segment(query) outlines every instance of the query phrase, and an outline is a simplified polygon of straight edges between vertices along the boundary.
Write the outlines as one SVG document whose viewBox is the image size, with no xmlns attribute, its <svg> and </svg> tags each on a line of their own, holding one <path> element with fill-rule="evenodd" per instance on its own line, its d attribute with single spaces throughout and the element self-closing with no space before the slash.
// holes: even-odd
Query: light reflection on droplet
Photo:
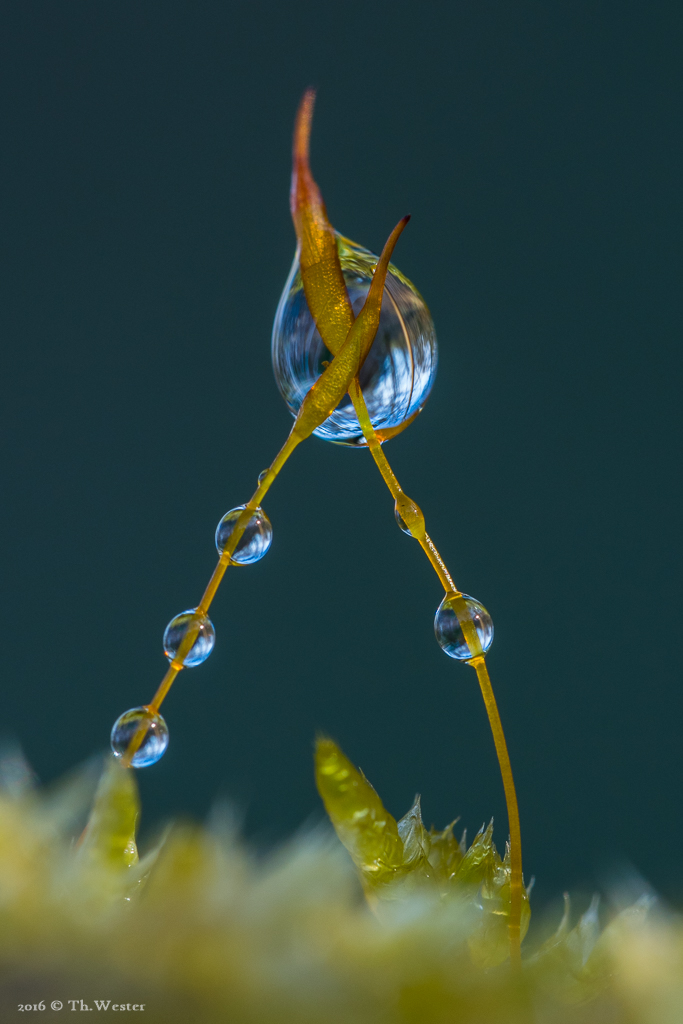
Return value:
<svg viewBox="0 0 683 1024">
<path fill-rule="evenodd" d="M 231 557 L 231 562 L 242 565 L 254 563 L 262 558 L 268 551 L 272 542 L 273 531 L 269 518 L 260 506 L 254 511 Z M 235 526 L 246 506 L 242 505 L 229 511 L 219 522 L 216 532 L 215 539 L 218 552 L 222 554 Z"/>
<path fill-rule="evenodd" d="M 373 425 L 378 432 L 399 428 L 414 416 L 424 405 L 432 387 L 437 367 L 437 346 L 433 323 L 424 301 L 411 283 L 391 264 L 385 286 L 380 323 L 376 338 L 360 373 L 360 381 Z M 276 382 L 292 414 L 296 415 L 304 397 L 332 356 L 323 343 L 306 303 L 297 259 L 295 259 L 278 306 L 272 335 L 272 356 Z M 354 313 L 358 314 L 368 292 L 377 257 L 346 239 L 337 236 L 341 264 Z M 365 444 L 353 406 L 347 394 L 337 408 L 314 432 L 320 438 L 354 445 Z"/>
<path fill-rule="evenodd" d="M 168 728 L 164 719 L 160 714 L 146 707 L 138 707 L 130 710 L 121 715 L 114 724 L 111 734 L 111 748 L 116 758 L 122 758 L 128 749 L 129 745 L 142 726 L 146 728 L 140 743 L 130 762 L 132 766 L 137 768 L 150 766 L 158 761 L 166 751 L 169 740 Z"/>
<path fill-rule="evenodd" d="M 475 599 L 463 593 L 457 600 L 459 605 L 457 609 L 452 596 L 447 594 L 438 608 L 434 622 L 434 628 L 437 641 L 447 655 L 460 661 L 470 659 L 476 652 L 470 651 L 458 614 L 462 616 L 464 611 L 467 619 L 473 623 L 481 645 L 482 653 L 486 653 L 490 647 L 493 639 L 494 629 L 491 617 L 483 605 Z"/>
<path fill-rule="evenodd" d="M 211 621 L 206 614 L 197 614 L 196 609 L 190 609 L 174 617 L 165 628 L 163 639 L 164 652 L 171 663 L 176 656 L 183 640 L 190 628 L 197 631 L 189 651 L 184 655 L 183 662 L 184 667 L 194 667 L 204 662 L 210 656 L 215 644 L 215 631 Z"/>
</svg>

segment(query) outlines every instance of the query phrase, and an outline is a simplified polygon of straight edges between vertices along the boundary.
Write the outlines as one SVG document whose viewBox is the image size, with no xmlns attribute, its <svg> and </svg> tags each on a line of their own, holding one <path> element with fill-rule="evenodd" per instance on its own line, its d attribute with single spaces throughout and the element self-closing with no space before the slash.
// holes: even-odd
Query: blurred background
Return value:
<svg viewBox="0 0 683 1024">
<path fill-rule="evenodd" d="M 290 141 L 295 108 L 306 85 L 319 87 L 311 157 L 334 226 L 376 252 L 401 214 L 413 215 L 394 257 L 431 307 L 440 344 L 440 368 L 432 396 L 420 418 L 385 450 L 460 586 L 488 606 L 497 629 L 489 663 L 510 747 L 521 807 L 526 875 L 537 876 L 536 905 L 568 889 L 587 891 L 628 865 L 679 906 L 683 899 L 675 858 L 681 847 L 680 469 L 681 175 L 680 101 L 683 12 L 679 4 L 620 2 L 307 2 L 21 0 L 4 6 L 0 21 L 2 224 L 2 617 L 9 629 L 3 648 L 0 727 L 20 742 L 41 780 L 49 781 L 105 746 L 117 715 L 150 700 L 166 668 L 160 640 L 167 620 L 198 601 L 216 559 L 212 533 L 225 511 L 247 500 L 292 424 L 270 371 L 270 327 L 295 248 L 288 208 Z M 158 766 L 139 772 L 146 828 L 169 816 L 203 817 L 217 797 L 236 801 L 253 842 L 270 845 L 322 814 L 312 775 L 312 743 L 317 729 L 334 736 L 399 817 L 421 791 L 426 822 L 443 826 L 456 816 L 471 834 L 493 814 L 500 847 L 508 831 L 501 783 L 475 673 L 443 656 L 431 630 L 441 588 L 417 545 L 396 528 L 390 498 L 368 454 L 313 439 L 297 451 L 266 500 L 275 540 L 263 562 L 229 572 L 212 608 L 218 644 L 205 666 L 182 673 L 164 706 L 172 743 Z"/>
</svg>

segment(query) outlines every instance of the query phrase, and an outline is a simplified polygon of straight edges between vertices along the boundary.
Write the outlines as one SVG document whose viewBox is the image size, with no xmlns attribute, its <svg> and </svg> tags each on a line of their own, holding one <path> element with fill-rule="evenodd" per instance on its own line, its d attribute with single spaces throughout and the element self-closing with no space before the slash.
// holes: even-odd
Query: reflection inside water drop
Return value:
<svg viewBox="0 0 683 1024">
<path fill-rule="evenodd" d="M 433 323 L 424 301 L 412 284 L 390 263 L 384 293 L 380 322 L 376 338 L 360 373 L 360 381 L 373 425 L 378 432 L 398 432 L 422 409 L 433 384 L 437 363 L 437 346 Z M 272 338 L 272 356 L 276 383 L 292 414 L 296 415 L 306 393 L 324 370 L 324 363 L 333 358 L 323 342 L 311 316 L 304 294 L 298 259 L 295 259 L 276 313 Z M 337 239 L 341 265 L 354 314 L 358 315 L 367 294 L 377 260 L 375 255 L 338 235 Z M 356 445 L 365 443 L 354 409 L 347 393 L 333 413 L 313 433 L 327 440 Z"/>
</svg>

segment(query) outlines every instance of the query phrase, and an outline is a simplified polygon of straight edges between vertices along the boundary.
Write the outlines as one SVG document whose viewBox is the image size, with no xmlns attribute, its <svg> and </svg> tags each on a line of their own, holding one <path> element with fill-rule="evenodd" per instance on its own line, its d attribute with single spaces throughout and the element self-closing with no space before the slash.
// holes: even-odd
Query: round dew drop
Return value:
<svg viewBox="0 0 683 1024">
<path fill-rule="evenodd" d="M 378 331 L 369 353 L 360 371 L 359 379 L 372 423 L 381 440 L 398 432 L 422 409 L 431 391 L 437 368 L 437 345 L 433 322 L 426 304 L 415 287 L 390 263 L 385 285 Z M 297 255 L 278 305 L 272 333 L 272 359 L 276 383 L 292 414 L 296 416 L 305 396 L 333 357 L 324 344 L 308 307 Z M 354 315 L 358 316 L 367 295 L 378 258 L 370 252 L 338 234 L 337 243 L 342 271 Z M 316 436 L 338 443 L 361 446 L 366 443 L 350 398 L 346 395 L 335 410 L 314 432 Z"/>
<path fill-rule="evenodd" d="M 244 565 L 253 563 L 261 559 L 268 551 L 272 542 L 273 531 L 270 521 L 262 508 L 258 507 L 250 519 L 230 559 L 232 564 Z M 229 511 L 220 521 L 216 530 L 215 540 L 218 553 L 222 555 L 237 522 L 247 505 L 243 505 Z"/>
<path fill-rule="evenodd" d="M 168 747 L 169 735 L 166 723 L 161 715 L 146 707 L 138 707 L 124 713 L 115 721 L 111 734 L 111 748 L 116 758 L 123 758 L 131 742 L 141 728 L 146 730 L 131 760 L 131 766 L 138 768 L 150 766 L 160 760 Z"/>
<path fill-rule="evenodd" d="M 434 622 L 434 629 L 437 641 L 448 656 L 460 660 L 468 660 L 480 652 L 471 652 L 467 643 L 460 619 L 469 620 L 474 624 L 483 654 L 489 650 L 493 639 L 494 629 L 492 620 L 486 608 L 473 598 L 464 594 L 457 598 L 446 594 L 437 611 Z"/>
<path fill-rule="evenodd" d="M 176 658 L 182 642 L 190 629 L 196 634 L 188 651 L 184 655 L 182 664 L 186 667 L 194 667 L 204 662 L 212 652 L 215 642 L 215 632 L 213 624 L 205 614 L 198 614 L 196 609 L 190 609 L 173 618 L 166 627 L 163 638 L 164 652 L 171 663 Z"/>
</svg>

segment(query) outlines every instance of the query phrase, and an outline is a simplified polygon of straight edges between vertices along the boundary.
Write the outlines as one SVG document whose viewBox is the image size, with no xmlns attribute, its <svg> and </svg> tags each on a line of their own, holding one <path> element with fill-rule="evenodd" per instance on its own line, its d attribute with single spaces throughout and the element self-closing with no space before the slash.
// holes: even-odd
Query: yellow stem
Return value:
<svg viewBox="0 0 683 1024">
<path fill-rule="evenodd" d="M 298 239 L 301 275 L 308 307 L 324 342 L 336 358 L 353 329 L 354 317 L 347 291 L 334 231 L 328 219 L 320 191 L 311 173 L 309 162 L 309 145 L 315 92 L 309 89 L 303 96 L 295 125 L 290 205 Z M 511 885 L 510 932 L 511 958 L 518 962 L 521 913 L 522 870 L 519 819 L 511 769 L 502 729 L 476 628 L 469 617 L 464 602 L 435 546 L 426 532 L 423 514 L 417 505 L 405 495 L 383 452 L 369 415 L 357 375 L 349 384 L 349 391 L 361 428 L 374 459 L 396 503 L 396 509 L 412 535 L 418 540 L 436 572 L 446 592 L 460 611 L 459 620 L 481 684 L 493 733 L 506 795 L 511 839 Z"/>
<path fill-rule="evenodd" d="M 519 816 L 511 767 L 501 723 L 476 628 L 466 613 L 462 597 L 426 529 L 422 511 L 403 491 L 386 458 L 371 421 L 357 376 L 349 380 L 349 366 L 360 369 L 374 338 L 379 320 L 384 279 L 393 247 L 408 218 L 399 223 L 384 248 L 362 313 L 357 320 L 353 315 L 338 254 L 336 238 L 325 211 L 320 193 L 310 172 L 308 153 L 314 93 L 307 91 L 298 114 L 294 144 L 291 207 L 299 243 L 301 273 L 309 309 L 334 360 L 305 399 L 289 437 L 242 512 L 197 607 L 197 613 L 206 615 L 234 552 L 252 516 L 294 448 L 327 416 L 338 400 L 338 390 L 347 387 L 369 449 L 395 501 L 397 511 L 426 554 L 448 596 L 453 599 L 477 675 L 490 722 L 504 785 L 510 832 L 511 903 L 509 923 L 511 959 L 519 964 L 522 896 L 522 867 Z M 157 712 L 198 636 L 199 623 L 191 623 L 148 709 Z M 141 721 L 124 755 L 124 763 L 130 765 L 146 734 L 146 723 Z"/>
<path fill-rule="evenodd" d="M 369 449 L 395 501 L 400 500 L 404 493 L 385 455 L 381 444 L 372 424 L 357 376 L 352 382 L 349 392 L 358 419 Z M 459 592 L 430 536 L 422 529 L 416 534 L 416 538 L 430 561 L 446 592 Z"/>
<path fill-rule="evenodd" d="M 199 615 L 207 613 L 233 554 L 254 512 L 259 506 L 284 464 L 302 439 L 292 432 L 266 473 L 236 523 L 196 610 Z M 195 641 L 200 628 L 199 623 L 191 623 L 186 632 L 175 656 L 155 694 L 151 703 L 146 706 L 151 712 L 157 712 L 180 671 L 184 668 L 184 661 Z M 124 754 L 123 763 L 126 767 L 130 767 L 134 756 L 142 744 L 148 728 L 147 723 L 143 718 L 133 735 Z"/>
<path fill-rule="evenodd" d="M 511 766 L 502 724 L 476 629 L 471 620 L 464 616 L 459 619 L 469 648 L 473 655 L 469 662 L 476 670 L 493 737 L 502 778 L 507 808 L 510 838 L 510 906 L 509 929 L 511 963 L 521 963 L 521 922 L 523 877 L 522 866 L 521 834 L 518 805 Z M 371 421 L 357 376 L 352 382 L 349 393 L 368 447 L 395 501 L 400 501 L 404 493 L 385 455 Z M 421 527 L 415 534 L 436 572 L 447 594 L 454 598 L 461 598 L 461 593 L 456 587 L 438 551 L 424 528 L 424 518 Z M 418 508 L 411 502 L 412 508 Z"/>
<path fill-rule="evenodd" d="M 510 905 L 509 932 L 512 963 L 521 962 L 521 922 L 523 881 L 522 876 L 522 857 L 519 813 L 516 792 L 509 755 L 501 720 L 484 657 L 482 655 L 470 660 L 469 664 L 475 669 L 485 705 L 500 767 L 505 792 L 510 836 Z"/>
<path fill-rule="evenodd" d="M 153 711 L 157 712 L 176 677 L 181 670 L 183 665 L 171 664 L 168 669 L 163 679 L 156 692 L 152 701 L 148 707 Z"/>
<path fill-rule="evenodd" d="M 232 556 L 252 516 L 261 503 L 282 467 L 302 439 L 292 432 L 269 468 L 254 494 L 239 517 L 206 588 L 196 611 L 201 614 L 206 614 L 214 598 L 221 581 L 231 561 Z M 184 654 L 191 648 L 194 638 L 185 649 Z M 179 649 L 177 657 L 181 657 Z M 184 642 L 189 638 L 185 635 Z"/>
<path fill-rule="evenodd" d="M 422 547 L 436 572 L 445 591 L 450 592 L 460 593 L 454 583 L 439 553 L 428 534 L 426 532 L 423 539 L 419 539 Z"/>
</svg>

